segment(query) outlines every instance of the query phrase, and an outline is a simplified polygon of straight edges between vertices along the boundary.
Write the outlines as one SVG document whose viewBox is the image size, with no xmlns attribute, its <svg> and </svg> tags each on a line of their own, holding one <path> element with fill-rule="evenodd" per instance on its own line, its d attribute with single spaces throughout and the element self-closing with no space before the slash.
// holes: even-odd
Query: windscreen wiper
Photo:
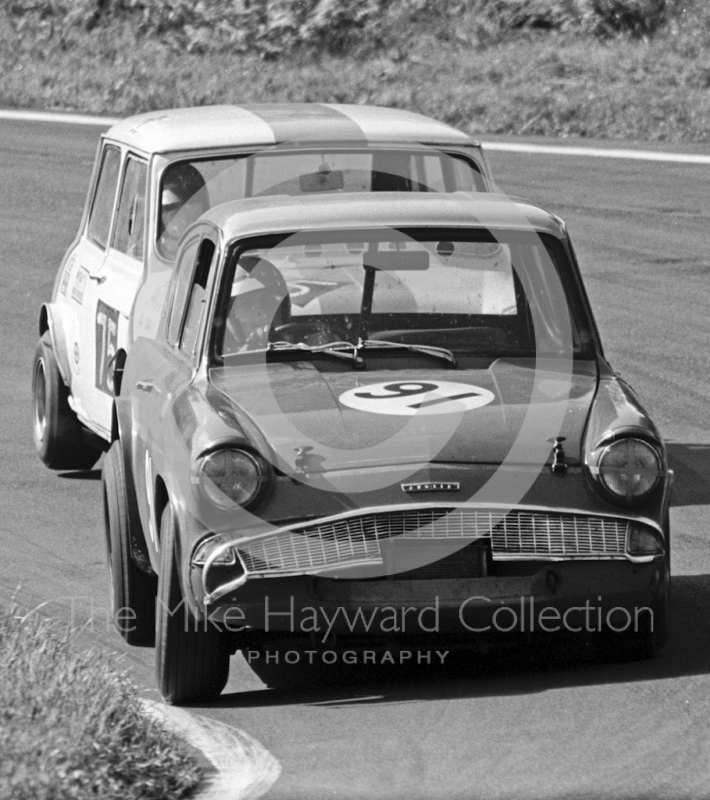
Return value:
<svg viewBox="0 0 710 800">
<path fill-rule="evenodd" d="M 446 360 L 452 369 L 457 369 L 457 362 L 453 352 L 447 349 L 435 346 L 393 342 L 376 339 L 368 339 L 364 340 L 360 339 L 355 347 L 356 353 L 363 349 L 390 348 L 395 349 L 403 349 L 429 355 Z"/>
<path fill-rule="evenodd" d="M 266 348 L 267 352 L 279 352 L 299 351 L 313 353 L 321 353 L 345 360 L 352 361 L 357 369 L 366 369 L 366 364 L 363 358 L 359 355 L 357 346 L 351 342 L 343 341 L 338 341 L 316 346 L 312 346 L 301 342 L 293 343 L 282 341 L 269 342 Z"/>
</svg>

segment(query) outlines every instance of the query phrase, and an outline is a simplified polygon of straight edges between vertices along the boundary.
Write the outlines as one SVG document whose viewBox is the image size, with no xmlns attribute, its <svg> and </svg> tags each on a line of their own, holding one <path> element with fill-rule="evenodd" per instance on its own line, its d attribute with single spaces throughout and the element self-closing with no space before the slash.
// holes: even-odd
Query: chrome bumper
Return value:
<svg viewBox="0 0 710 800">
<path fill-rule="evenodd" d="M 237 537 L 216 545 L 204 562 L 193 559 L 193 565 L 203 567 L 202 578 L 205 606 L 210 605 L 251 579 L 330 574 L 343 576 L 357 567 L 384 567 L 383 545 L 394 540 L 450 542 L 452 552 L 472 542 L 489 539 L 492 561 L 544 560 L 549 561 L 592 560 L 622 560 L 647 564 L 663 555 L 630 555 L 629 534 L 634 521 L 659 530 L 654 520 L 625 518 L 612 514 L 593 514 L 565 509 L 502 507 L 430 503 L 360 509 L 310 521 L 290 525 L 253 535 Z M 209 590 L 210 574 L 220 560 L 231 553 L 241 569 L 240 575 Z M 224 533 L 207 539 L 223 538 Z"/>
</svg>

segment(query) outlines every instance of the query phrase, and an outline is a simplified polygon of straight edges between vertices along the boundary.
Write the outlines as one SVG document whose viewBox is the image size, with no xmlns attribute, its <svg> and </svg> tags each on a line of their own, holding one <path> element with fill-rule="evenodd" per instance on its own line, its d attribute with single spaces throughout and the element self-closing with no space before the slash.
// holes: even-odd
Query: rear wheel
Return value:
<svg viewBox="0 0 710 800">
<path fill-rule="evenodd" d="M 101 451 L 87 444 L 84 439 L 82 426 L 68 403 L 69 392 L 61 377 L 53 349 L 49 332 L 45 332 L 40 339 L 35 352 L 32 385 L 33 425 L 34 444 L 38 455 L 47 467 L 57 470 L 89 470 L 99 458 Z"/>
<path fill-rule="evenodd" d="M 175 704 L 213 699 L 220 694 L 228 679 L 230 651 L 228 636 L 208 620 L 199 622 L 193 617 L 184 601 L 180 585 L 176 555 L 176 527 L 174 515 L 168 502 L 161 519 L 160 548 L 161 556 L 158 592 L 156 642 L 156 672 L 159 689 L 166 701 Z"/>
<path fill-rule="evenodd" d="M 141 570 L 134 561 L 131 554 L 131 536 L 143 536 L 138 515 L 130 510 L 124 464 L 120 441 L 116 440 L 112 445 L 106 457 L 103 467 L 103 487 L 105 527 L 112 605 L 112 617 L 119 632 L 128 644 L 151 646 L 155 643 L 155 603 L 157 592 L 157 577 Z"/>
</svg>

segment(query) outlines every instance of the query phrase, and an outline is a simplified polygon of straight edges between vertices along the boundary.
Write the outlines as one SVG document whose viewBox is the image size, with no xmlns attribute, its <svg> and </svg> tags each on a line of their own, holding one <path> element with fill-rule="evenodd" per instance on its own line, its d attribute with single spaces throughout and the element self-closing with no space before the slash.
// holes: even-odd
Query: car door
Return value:
<svg viewBox="0 0 710 800">
<path fill-rule="evenodd" d="M 118 196 L 104 259 L 98 268 L 89 276 L 84 296 L 84 313 L 82 319 L 82 344 L 84 351 L 84 368 L 82 372 L 82 404 L 88 426 L 106 438 L 111 436 L 113 398 L 113 359 L 119 349 L 128 350 L 128 325 L 131 307 L 143 272 L 145 240 L 147 177 L 147 161 L 129 152 L 124 159 Z"/>
<path fill-rule="evenodd" d="M 58 302 L 67 303 L 69 323 L 65 332 L 71 375 L 72 404 L 80 418 L 86 422 L 89 415 L 90 400 L 86 396 L 93 374 L 93 341 L 86 339 L 87 328 L 94 322 L 94 310 L 91 304 L 93 290 L 100 279 L 101 270 L 106 258 L 118 186 L 121 163 L 121 150 L 116 144 L 104 143 L 99 157 L 98 170 L 85 227 L 78 239 L 76 246 L 66 259 L 59 284 Z"/>
<path fill-rule="evenodd" d="M 124 385 L 129 386 L 133 397 L 133 415 L 132 470 L 135 480 L 142 522 L 153 546 L 157 550 L 157 520 L 155 494 L 155 477 L 159 474 L 165 477 L 174 464 L 177 454 L 187 446 L 181 432 L 175 407 L 176 401 L 194 377 L 207 304 L 206 290 L 208 277 L 217 252 L 216 235 L 206 226 L 199 226 L 185 241 L 178 255 L 176 270 L 166 307 L 164 329 L 155 339 L 142 337 L 135 342 L 124 377 Z"/>
</svg>

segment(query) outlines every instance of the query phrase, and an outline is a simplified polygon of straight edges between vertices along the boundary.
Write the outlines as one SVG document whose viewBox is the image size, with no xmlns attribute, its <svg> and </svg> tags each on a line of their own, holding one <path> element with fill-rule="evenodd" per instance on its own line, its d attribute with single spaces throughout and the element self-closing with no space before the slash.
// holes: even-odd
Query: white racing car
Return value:
<svg viewBox="0 0 710 800">
<path fill-rule="evenodd" d="M 153 112 L 122 120 L 102 136 L 80 230 L 59 268 L 51 300 L 40 309 L 38 345 L 33 368 L 33 414 L 35 447 L 40 458 L 51 469 L 89 469 L 117 436 L 115 398 L 119 391 L 124 361 L 132 342 L 142 336 L 155 337 L 180 235 L 209 208 L 228 201 L 256 197 L 375 192 L 423 192 L 490 191 L 492 184 L 480 146 L 464 134 L 440 122 L 407 111 L 363 106 L 304 104 L 221 106 Z"/>
</svg>

